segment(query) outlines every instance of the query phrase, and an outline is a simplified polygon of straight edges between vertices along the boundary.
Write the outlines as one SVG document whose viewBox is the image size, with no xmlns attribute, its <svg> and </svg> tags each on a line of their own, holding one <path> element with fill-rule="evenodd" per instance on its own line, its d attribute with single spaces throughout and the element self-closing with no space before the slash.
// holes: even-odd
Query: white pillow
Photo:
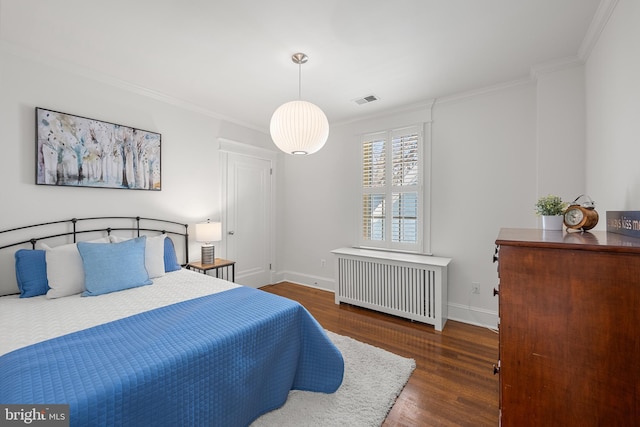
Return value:
<svg viewBox="0 0 640 427">
<path fill-rule="evenodd" d="M 146 237 L 145 253 L 145 267 L 150 278 L 156 278 L 165 275 L 164 252 L 164 242 L 166 235 L 162 234 L 160 235 L 151 237 L 149 236 Z M 130 239 L 111 235 L 111 243 L 119 243 Z"/>
<path fill-rule="evenodd" d="M 50 288 L 47 292 L 46 297 L 50 299 L 63 297 L 82 293 L 85 289 L 85 280 L 82 259 L 75 243 L 62 245 L 52 248 L 43 243 L 39 243 L 39 248 L 46 250 L 45 254 L 47 273 L 47 280 Z M 107 237 L 90 241 L 90 243 L 110 243 Z"/>
</svg>

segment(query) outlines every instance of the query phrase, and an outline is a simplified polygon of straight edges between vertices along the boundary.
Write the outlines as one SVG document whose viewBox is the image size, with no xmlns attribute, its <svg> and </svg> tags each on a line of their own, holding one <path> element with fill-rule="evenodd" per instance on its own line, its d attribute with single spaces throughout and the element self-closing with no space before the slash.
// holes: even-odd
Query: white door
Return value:
<svg viewBox="0 0 640 427">
<path fill-rule="evenodd" d="M 229 152 L 227 156 L 226 199 L 226 243 L 228 259 L 236 261 L 235 270 L 235 282 L 255 288 L 272 283 L 271 271 L 272 249 L 272 214 L 271 210 L 272 184 L 272 160 Z"/>
</svg>

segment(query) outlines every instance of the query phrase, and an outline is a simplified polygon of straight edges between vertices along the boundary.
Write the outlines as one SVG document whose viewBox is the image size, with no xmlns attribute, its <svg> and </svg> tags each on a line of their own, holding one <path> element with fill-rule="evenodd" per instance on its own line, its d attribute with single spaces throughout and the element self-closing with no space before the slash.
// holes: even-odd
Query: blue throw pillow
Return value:
<svg viewBox="0 0 640 427">
<path fill-rule="evenodd" d="M 164 260 L 165 272 L 169 272 L 179 270 L 181 269 L 181 265 L 178 263 L 174 245 L 170 237 L 167 236 L 164 241 Z"/>
<path fill-rule="evenodd" d="M 104 244 L 79 242 L 77 246 L 82 258 L 85 277 L 85 284 L 86 290 L 81 295 L 86 296 L 93 296 L 122 290 L 152 284 L 145 266 L 145 253 L 146 235 L 119 243 L 110 243 Z"/>
<path fill-rule="evenodd" d="M 20 249 L 15 254 L 15 267 L 17 283 L 20 291 L 20 298 L 27 298 L 46 294 L 49 289 L 47 276 L 45 250 L 34 250 Z"/>
</svg>

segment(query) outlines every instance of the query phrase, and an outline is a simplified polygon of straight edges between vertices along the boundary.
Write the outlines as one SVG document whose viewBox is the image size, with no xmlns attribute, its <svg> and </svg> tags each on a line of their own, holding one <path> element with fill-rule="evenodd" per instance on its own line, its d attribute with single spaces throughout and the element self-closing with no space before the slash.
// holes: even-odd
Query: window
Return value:
<svg viewBox="0 0 640 427">
<path fill-rule="evenodd" d="M 422 248 L 423 196 L 422 167 L 423 137 L 422 126 L 412 126 L 400 129 L 365 135 L 362 139 L 362 173 L 361 246 L 421 252 Z"/>
</svg>

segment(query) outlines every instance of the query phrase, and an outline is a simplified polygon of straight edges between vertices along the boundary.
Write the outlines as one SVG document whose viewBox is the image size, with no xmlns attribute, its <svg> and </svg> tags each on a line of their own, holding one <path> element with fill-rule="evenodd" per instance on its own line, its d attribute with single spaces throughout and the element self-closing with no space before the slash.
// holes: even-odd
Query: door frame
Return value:
<svg viewBox="0 0 640 427">
<path fill-rule="evenodd" d="M 263 160 L 269 161 L 271 170 L 271 181 L 270 210 L 269 215 L 270 221 L 268 233 L 269 233 L 269 252 L 268 257 L 270 265 L 269 275 L 270 283 L 274 283 L 276 268 L 275 258 L 276 248 L 276 218 L 275 214 L 276 198 L 276 189 L 277 175 L 276 170 L 278 151 L 271 150 L 224 138 L 218 138 L 218 147 L 220 155 L 221 203 L 221 214 L 223 243 L 226 249 L 227 245 L 228 230 L 227 226 L 228 222 L 228 187 L 229 153 L 251 157 Z"/>
</svg>

